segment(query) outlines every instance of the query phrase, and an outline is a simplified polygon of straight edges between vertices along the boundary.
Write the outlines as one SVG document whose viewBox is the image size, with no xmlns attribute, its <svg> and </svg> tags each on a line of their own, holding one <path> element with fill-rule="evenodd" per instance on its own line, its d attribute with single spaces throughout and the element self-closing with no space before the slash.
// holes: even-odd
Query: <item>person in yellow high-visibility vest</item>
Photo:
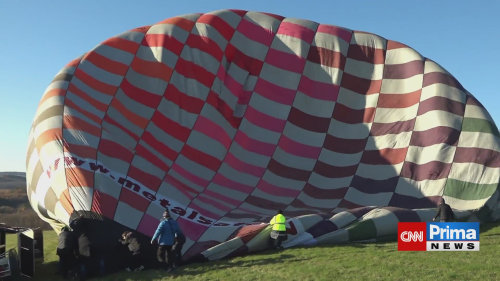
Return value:
<svg viewBox="0 0 500 281">
<path fill-rule="evenodd" d="M 272 230 L 270 235 L 271 239 L 277 240 L 276 241 L 276 245 L 274 246 L 274 244 L 273 240 L 271 240 L 273 247 L 279 249 L 284 249 L 281 245 L 282 241 L 286 240 L 287 239 L 286 228 L 286 218 L 283 214 L 283 210 L 278 210 L 277 214 L 272 218 L 269 224 L 272 226 Z"/>
</svg>

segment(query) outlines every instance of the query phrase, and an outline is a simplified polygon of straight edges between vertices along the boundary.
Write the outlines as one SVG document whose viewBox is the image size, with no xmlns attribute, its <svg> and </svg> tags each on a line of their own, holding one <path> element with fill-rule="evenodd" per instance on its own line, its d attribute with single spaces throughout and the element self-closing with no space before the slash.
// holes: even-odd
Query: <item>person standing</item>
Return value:
<svg viewBox="0 0 500 281">
<path fill-rule="evenodd" d="M 166 271 L 169 272 L 173 270 L 177 263 L 177 258 L 173 248 L 176 233 L 182 233 L 179 226 L 175 220 L 171 218 L 168 209 L 166 209 L 163 214 L 163 218 L 158 225 L 156 230 L 151 240 L 152 245 L 158 242 L 157 256 L 158 262 L 166 264 Z"/>
<path fill-rule="evenodd" d="M 68 278 L 71 273 L 75 268 L 76 262 L 76 257 L 77 243 L 75 235 L 67 226 L 64 226 L 59 236 L 58 245 L 55 253 L 59 256 L 59 270 L 63 277 L 64 278 Z"/>
<path fill-rule="evenodd" d="M 182 261 L 182 248 L 186 240 L 185 236 L 179 226 L 179 231 L 175 233 L 174 243 L 172 247 L 175 257 L 173 266 L 174 268 L 178 266 L 179 266 Z"/>
<path fill-rule="evenodd" d="M 434 222 L 438 217 L 440 218 L 440 222 L 448 222 L 455 219 L 455 216 L 450 206 L 445 202 L 444 198 L 442 198 L 441 201 L 440 205 L 438 207 L 437 212 L 433 220 Z"/>
<path fill-rule="evenodd" d="M 283 214 L 283 210 L 278 210 L 276 215 L 271 219 L 270 224 L 272 226 L 272 230 L 270 235 L 271 239 L 277 240 L 276 241 L 276 245 L 273 247 L 279 249 L 283 249 L 282 245 L 282 241 L 286 240 L 287 236 L 286 231 L 286 218 Z M 274 244 L 273 240 L 271 240 L 272 244 Z"/>
<path fill-rule="evenodd" d="M 88 235 L 89 231 L 88 232 L 87 220 L 81 217 L 74 220 L 69 224 L 75 234 L 77 243 L 77 265 L 78 269 L 76 273 L 77 278 L 81 280 L 85 280 L 88 276 L 93 274 L 95 268 L 94 249 L 91 241 Z"/>
</svg>

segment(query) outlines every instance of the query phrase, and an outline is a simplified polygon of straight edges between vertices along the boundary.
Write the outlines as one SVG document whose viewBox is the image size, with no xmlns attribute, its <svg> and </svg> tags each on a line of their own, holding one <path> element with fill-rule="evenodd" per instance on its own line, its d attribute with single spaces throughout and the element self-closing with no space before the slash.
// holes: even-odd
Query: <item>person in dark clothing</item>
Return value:
<svg viewBox="0 0 500 281">
<path fill-rule="evenodd" d="M 175 220 L 171 218 L 168 209 L 166 209 L 163 214 L 163 218 L 159 224 L 151 240 L 151 244 L 158 243 L 157 258 L 160 263 L 165 263 L 166 265 L 165 269 L 169 272 L 173 270 L 178 264 L 177 255 L 173 249 L 176 234 L 182 233 L 181 229 Z"/>
<path fill-rule="evenodd" d="M 92 266 L 91 261 L 92 263 L 91 256 L 91 243 L 86 233 L 82 232 L 78 235 L 77 239 L 78 243 L 78 259 L 79 271 L 80 279 L 85 279 L 89 274 L 92 271 L 91 266 Z"/>
<path fill-rule="evenodd" d="M 73 231 L 75 233 L 78 249 L 77 247 L 79 257 L 90 258 L 91 256 L 91 242 L 87 234 L 87 230 L 86 221 L 80 218 L 73 220 L 70 225 L 72 227 Z"/>
<path fill-rule="evenodd" d="M 455 216 L 450 206 L 445 202 L 444 198 L 443 197 L 440 204 L 438 207 L 437 212 L 433 220 L 434 222 L 438 217 L 440 218 L 440 222 L 448 222 L 455 219 Z"/>
<path fill-rule="evenodd" d="M 93 258 L 92 244 L 90 239 L 88 235 L 87 222 L 84 218 L 77 218 L 70 223 L 71 228 L 72 227 L 76 237 L 77 245 L 77 268 L 74 279 L 84 280 L 95 272 L 96 270 L 95 260 Z"/>
<path fill-rule="evenodd" d="M 66 226 L 62 228 L 62 231 L 59 235 L 58 245 L 55 253 L 59 256 L 59 270 L 63 277 L 63 278 L 67 278 L 71 275 L 75 268 L 76 262 L 76 239 L 75 234 Z"/>
<path fill-rule="evenodd" d="M 175 233 L 174 243 L 172 247 L 175 257 L 175 261 L 173 265 L 174 267 L 179 266 L 182 262 L 182 248 L 186 240 L 185 236 L 179 227 L 179 231 Z"/>
<path fill-rule="evenodd" d="M 137 237 L 133 232 L 129 231 L 125 231 L 121 236 L 120 242 L 124 245 L 126 245 L 129 251 L 126 257 L 125 261 L 126 271 L 140 271 L 144 269 L 144 266 L 142 261 L 141 250 L 141 246 Z"/>
</svg>

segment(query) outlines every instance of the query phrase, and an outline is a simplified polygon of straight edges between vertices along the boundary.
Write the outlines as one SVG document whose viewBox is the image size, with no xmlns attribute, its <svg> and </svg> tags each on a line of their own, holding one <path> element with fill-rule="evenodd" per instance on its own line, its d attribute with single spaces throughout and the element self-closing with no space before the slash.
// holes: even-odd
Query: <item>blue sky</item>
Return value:
<svg viewBox="0 0 500 281">
<path fill-rule="evenodd" d="M 19 1 L 0 0 L 0 119 L 0 171 L 25 171 L 25 161 L 29 130 L 39 101 L 51 80 L 64 65 L 108 38 L 136 27 L 153 24 L 164 19 L 183 14 L 230 8 L 275 13 L 283 16 L 307 19 L 322 23 L 375 33 L 386 38 L 404 43 L 415 49 L 424 56 L 436 61 L 458 79 L 463 86 L 481 101 L 498 125 L 500 124 L 500 92 L 496 83 L 500 78 L 500 16 L 500 1 L 431 0 L 413 1 L 388 0 L 318 1 L 314 0 L 302 1 L 291 0 L 285 1 L 265 0 L 240 1 L 204 0 L 191 1 L 149 0 L 138 1 L 110 0 L 64 1 L 60 0 L 42 1 L 31 0 Z"/>
</svg>

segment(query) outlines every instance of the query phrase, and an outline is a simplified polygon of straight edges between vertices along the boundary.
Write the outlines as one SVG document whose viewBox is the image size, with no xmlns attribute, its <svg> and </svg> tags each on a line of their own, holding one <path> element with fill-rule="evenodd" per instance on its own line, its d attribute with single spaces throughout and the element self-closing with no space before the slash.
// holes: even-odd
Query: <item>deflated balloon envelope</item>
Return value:
<svg viewBox="0 0 500 281">
<path fill-rule="evenodd" d="M 129 228 L 151 237 L 164 209 L 169 208 L 187 236 L 183 252 L 185 258 L 214 259 L 266 249 L 269 230 L 267 221 L 281 208 L 287 217 L 288 239 L 284 246 L 333 243 L 382 238 L 396 234 L 399 221 L 429 221 L 434 215 L 436 205 L 443 197 L 462 219 L 495 219 L 500 171 L 500 142 L 497 128 L 483 106 L 447 71 L 408 46 L 373 34 L 315 22 L 263 13 L 234 10 L 222 10 L 204 14 L 193 14 L 170 18 L 153 25 L 134 29 L 107 40 L 67 65 L 55 76 L 42 97 L 31 131 L 27 156 L 28 195 L 33 208 L 57 230 L 79 217 L 89 219 L 89 226 L 103 245 L 123 228 Z"/>
</svg>

